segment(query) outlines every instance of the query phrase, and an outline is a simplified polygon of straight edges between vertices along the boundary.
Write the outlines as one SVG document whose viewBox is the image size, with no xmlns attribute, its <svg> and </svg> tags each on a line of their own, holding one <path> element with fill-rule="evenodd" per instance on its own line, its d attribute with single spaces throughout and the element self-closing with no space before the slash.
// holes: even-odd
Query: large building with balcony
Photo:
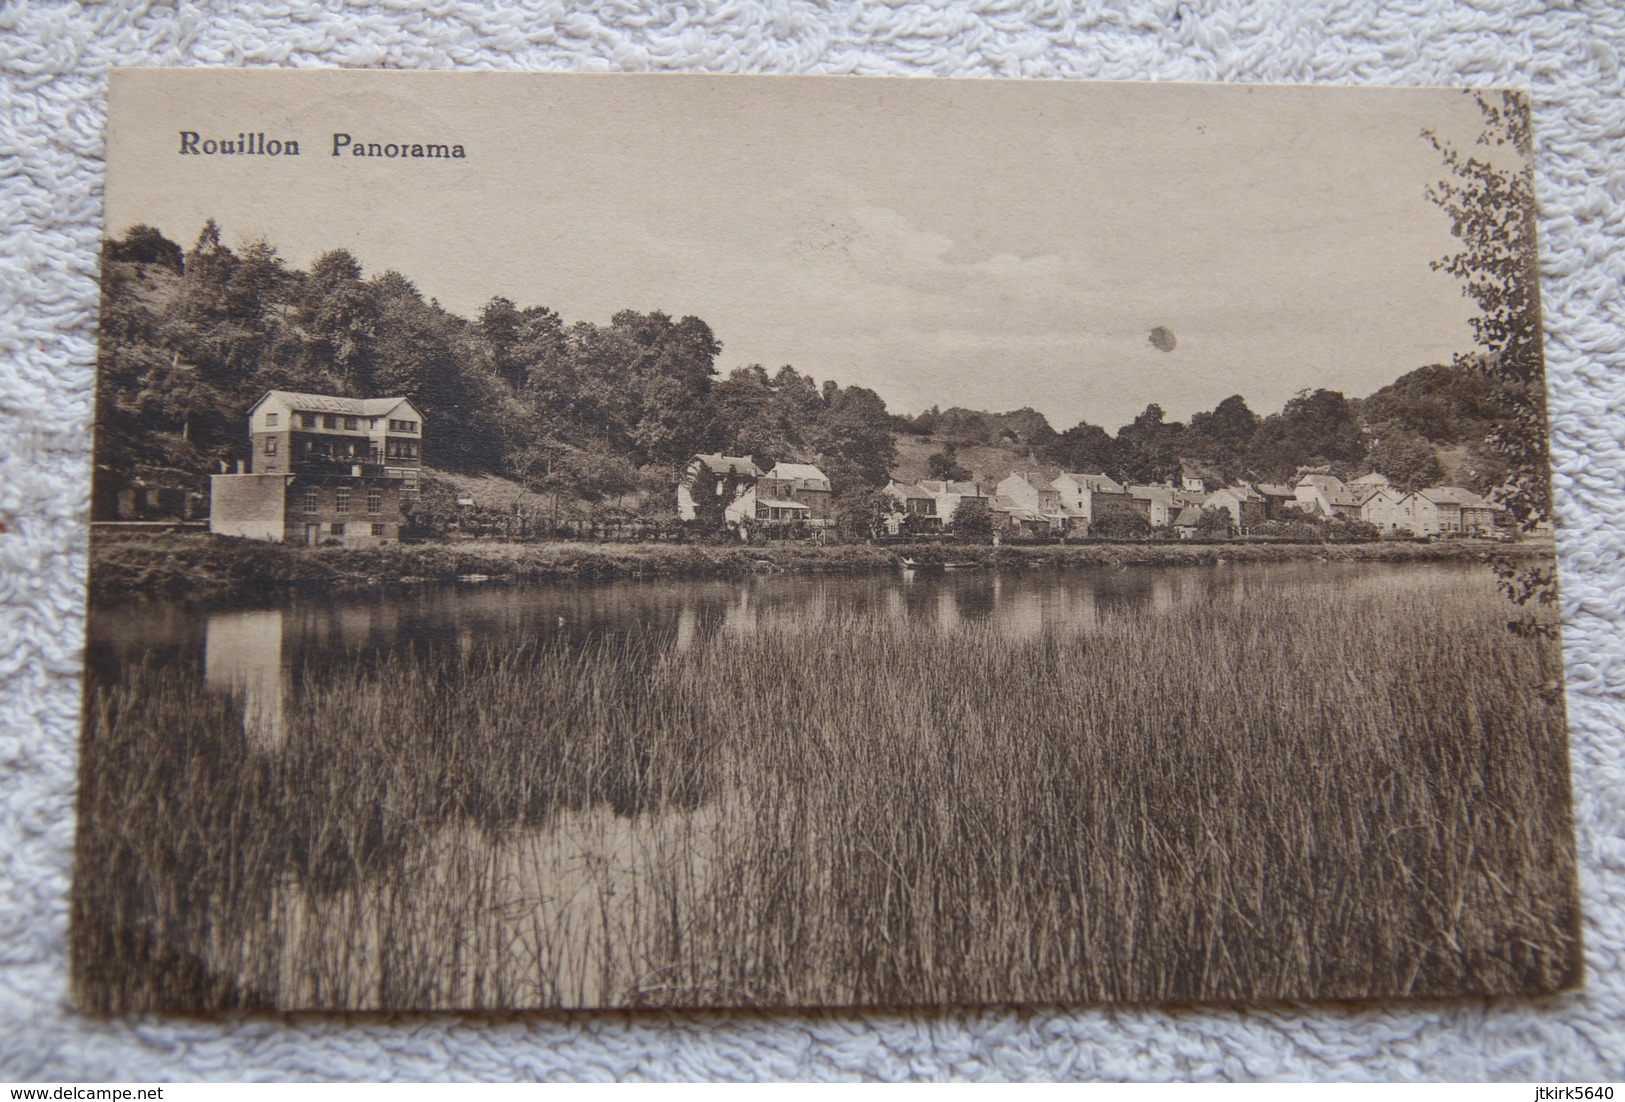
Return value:
<svg viewBox="0 0 1625 1102">
<path fill-rule="evenodd" d="M 210 531 L 221 534 L 311 545 L 335 543 L 352 546 L 398 540 L 416 492 L 422 464 L 423 419 L 417 409 L 404 397 L 361 399 L 272 390 L 249 408 L 250 459 L 235 473 L 211 477 Z"/>
</svg>

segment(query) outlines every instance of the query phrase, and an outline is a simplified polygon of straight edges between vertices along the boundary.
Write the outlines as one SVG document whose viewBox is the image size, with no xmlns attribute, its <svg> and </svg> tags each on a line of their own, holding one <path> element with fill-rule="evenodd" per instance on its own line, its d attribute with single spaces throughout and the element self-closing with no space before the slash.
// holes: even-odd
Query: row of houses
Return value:
<svg viewBox="0 0 1625 1102">
<path fill-rule="evenodd" d="M 234 474 L 220 473 L 211 479 L 208 523 L 214 532 L 285 542 L 367 544 L 398 540 L 418 489 L 424 434 L 423 415 L 403 396 L 363 400 L 272 389 L 248 410 L 249 460 Z M 945 527 L 968 500 L 985 503 L 999 528 L 1041 534 L 1086 533 L 1114 516 L 1140 517 L 1152 528 L 1173 528 L 1183 536 L 1194 536 L 1203 510 L 1223 509 L 1231 516 L 1231 529 L 1244 534 L 1264 523 L 1313 517 L 1363 520 L 1383 531 L 1420 535 L 1494 533 L 1501 507 L 1464 488 L 1439 486 L 1403 493 L 1378 473 L 1345 482 L 1327 473 L 1308 473 L 1291 485 L 1242 482 L 1209 490 L 1204 478 L 1186 473 L 1176 485 L 1121 484 L 1102 473 L 1064 472 L 1052 477 L 1030 470 L 1012 473 L 988 490 L 973 480 L 890 481 L 884 491 L 896 503 L 886 523 L 892 532 Z M 829 479 L 815 464 L 780 462 L 763 472 L 749 455 L 699 454 L 686 465 L 676 493 L 679 518 L 739 530 L 761 525 L 821 529 L 834 525 L 834 493 Z"/>
<path fill-rule="evenodd" d="M 1087 530 L 1114 514 L 1138 515 L 1152 528 L 1174 528 L 1184 537 L 1194 536 L 1203 510 L 1221 509 L 1230 515 L 1230 527 L 1242 535 L 1267 522 L 1339 518 L 1368 522 L 1382 531 L 1424 536 L 1454 533 L 1492 535 L 1503 508 L 1464 488 L 1439 486 L 1408 492 L 1399 491 L 1382 474 L 1372 473 L 1348 483 L 1328 474 L 1307 474 L 1291 485 L 1242 482 L 1209 490 L 1201 477 L 1184 476 L 1178 485 L 1121 484 L 1101 473 L 1063 472 L 1052 479 L 1031 471 L 1013 473 L 998 483 L 988 503 L 1009 525 L 1028 531 L 1058 533 Z"/>
<path fill-rule="evenodd" d="M 1222 509 L 1230 515 L 1230 527 L 1242 535 L 1270 521 L 1341 518 L 1368 522 L 1382 531 L 1422 536 L 1455 533 L 1493 534 L 1501 507 L 1464 488 L 1438 486 L 1405 493 L 1375 472 L 1347 483 L 1327 473 L 1306 474 L 1290 485 L 1242 482 L 1210 490 L 1203 477 L 1186 474 L 1175 484 L 1121 484 L 1103 473 L 1063 472 L 1053 477 L 1029 469 L 1010 474 L 988 490 L 973 480 L 890 481 L 883 491 L 897 503 L 887 522 L 890 531 L 939 529 L 949 526 L 965 501 L 982 501 L 994 516 L 996 527 L 1035 534 L 1081 533 L 1100 527 L 1111 516 L 1135 516 L 1154 529 L 1173 528 L 1182 536 L 1194 536 L 1203 510 Z M 678 515 L 686 521 L 710 518 L 719 526 L 742 528 L 752 523 L 799 524 L 821 527 L 833 524 L 833 495 L 828 477 L 813 464 L 780 463 L 764 473 L 750 456 L 696 455 L 687 466 L 677 491 Z"/>
</svg>

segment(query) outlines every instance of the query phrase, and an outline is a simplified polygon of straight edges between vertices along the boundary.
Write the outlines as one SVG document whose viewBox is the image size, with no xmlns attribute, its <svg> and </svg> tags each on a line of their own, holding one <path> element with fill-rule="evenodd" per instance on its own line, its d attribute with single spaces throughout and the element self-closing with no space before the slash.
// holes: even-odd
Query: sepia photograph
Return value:
<svg viewBox="0 0 1625 1102">
<path fill-rule="evenodd" d="M 913 1006 L 1358 1000 L 1568 992 L 1584 982 L 1558 608 L 1529 102 L 1519 91 L 884 78 L 146 69 L 110 76 L 83 725 L 70 940 L 73 1002 L 92 1012 Z"/>
</svg>

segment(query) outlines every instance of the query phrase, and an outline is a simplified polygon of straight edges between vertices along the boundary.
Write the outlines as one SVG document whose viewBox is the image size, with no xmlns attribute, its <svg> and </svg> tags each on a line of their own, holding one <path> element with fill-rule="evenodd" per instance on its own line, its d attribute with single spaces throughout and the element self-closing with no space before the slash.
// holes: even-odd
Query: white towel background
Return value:
<svg viewBox="0 0 1625 1102">
<path fill-rule="evenodd" d="M 584 4 L 379 3 L 340 12 L 337 4 L 267 1 L 211 4 L 0 4 L 0 524 L 0 939 L 0 1080 L 215 1078 L 864 1078 L 1521 1079 L 1554 1082 L 1625 1077 L 1625 647 L 1625 446 L 1621 281 L 1625 271 L 1625 106 L 1619 69 L 1625 9 L 1608 3 L 1514 4 L 1323 4 L 1086 3 L 694 4 L 637 0 Z M 1533 90 L 1539 150 L 1543 278 L 1559 511 L 1566 651 L 1589 974 L 1586 993 L 1552 1000 L 1176 1009 L 985 1009 L 927 1013 L 699 1014 L 87 1020 L 66 1007 L 66 937 L 81 659 L 105 69 L 116 65 L 242 65 L 746 72 L 1523 86 Z"/>
</svg>

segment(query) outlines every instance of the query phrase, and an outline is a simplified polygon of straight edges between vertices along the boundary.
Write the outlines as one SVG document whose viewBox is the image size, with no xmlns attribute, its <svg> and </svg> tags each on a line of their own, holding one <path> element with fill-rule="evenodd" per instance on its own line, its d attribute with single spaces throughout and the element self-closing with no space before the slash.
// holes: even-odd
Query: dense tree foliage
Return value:
<svg viewBox="0 0 1625 1102">
<path fill-rule="evenodd" d="M 892 414 L 876 392 L 756 363 L 719 375 L 720 340 L 700 318 L 625 310 L 604 323 L 568 322 L 552 309 L 495 296 L 468 319 L 451 313 L 394 270 L 369 277 L 350 251 L 331 249 L 302 271 L 291 267 L 264 240 L 229 248 L 211 219 L 187 250 L 145 225 L 104 243 L 98 470 L 124 478 L 161 469 L 194 481 L 243 455 L 246 407 L 272 387 L 353 396 L 403 394 L 417 402 L 430 426 L 425 455 L 432 467 L 503 474 L 553 504 L 617 502 L 643 491 L 662 514 L 678 472 L 695 452 L 749 455 L 763 471 L 782 461 L 817 463 L 832 481 L 843 529 L 870 534 L 888 506 L 873 494 L 894 473 L 899 433 L 931 437 L 938 450 L 925 458 L 925 478 L 974 480 L 973 449 L 1003 448 L 1069 471 L 1103 472 L 1125 483 L 1160 482 L 1193 473 L 1213 481 L 1289 482 L 1306 467 L 1350 477 L 1375 469 L 1403 490 L 1449 481 L 1501 496 L 1523 520 L 1549 514 L 1537 311 L 1531 320 L 1524 177 L 1463 156 L 1435 141 L 1453 176 L 1429 194 L 1452 217 L 1464 251 L 1439 263 L 1481 307 L 1476 353 L 1414 370 L 1362 400 L 1324 389 L 1300 391 L 1279 412 L 1260 415 L 1236 394 L 1180 423 L 1154 402 L 1114 433 L 1085 420 L 1059 434 L 1031 407 L 999 413 L 935 406 L 912 418 Z M 1484 99 L 1491 138 L 1524 150 L 1527 126 L 1509 105 Z M 1472 204 L 1486 188 L 1492 197 L 1482 212 Z M 965 524 L 981 524 L 974 506 Z"/>
<path fill-rule="evenodd" d="M 1461 249 L 1434 262 L 1434 269 L 1452 275 L 1478 310 L 1472 322 L 1477 349 L 1455 360 L 1494 387 L 1503 412 L 1494 424 L 1487 444 L 1501 464 L 1502 477 L 1492 494 L 1526 531 L 1552 519 L 1552 507 L 1538 264 L 1530 108 L 1523 92 L 1473 92 L 1485 126 L 1476 143 L 1483 155 L 1464 152 L 1427 130 L 1422 133 L 1442 159 L 1447 176 L 1428 189 L 1427 196 L 1448 217 Z M 1517 604 L 1551 605 L 1557 600 L 1556 565 L 1502 562 L 1496 567 L 1504 591 Z M 1548 622 L 1526 617 L 1509 625 L 1516 630 L 1544 634 L 1555 630 Z"/>
<path fill-rule="evenodd" d="M 678 470 L 697 451 L 753 454 L 764 470 L 779 460 L 818 461 L 846 493 L 883 485 L 895 460 L 893 434 L 899 423 L 872 390 L 818 382 L 786 365 L 771 377 L 757 365 L 717 378 L 721 343 L 701 319 L 627 310 L 605 323 L 566 323 L 554 310 L 495 297 L 468 320 L 425 298 L 411 280 L 391 270 L 368 279 L 356 257 L 343 248 L 326 252 L 303 271 L 293 269 L 263 240 L 230 249 L 212 219 L 186 251 L 149 226 L 137 226 L 105 245 L 98 464 L 127 478 L 140 465 L 200 476 L 243 455 L 245 410 L 268 388 L 355 396 L 402 394 L 417 402 L 431 427 L 426 456 L 434 466 L 505 474 L 537 493 L 594 503 L 642 488 L 668 493 Z"/>
<path fill-rule="evenodd" d="M 1428 198 L 1445 212 L 1461 250 L 1434 263 L 1434 268 L 1454 277 L 1478 311 L 1472 322 L 1477 348 L 1473 353 L 1457 357 L 1457 365 L 1468 368 L 1492 387 L 1499 414 L 1493 424 L 1489 443 L 1507 461 L 1507 481 L 1496 494 L 1519 521 L 1531 526 L 1552 516 L 1533 175 L 1530 112 L 1523 92 L 1473 92 L 1485 124 L 1477 143 L 1484 157 L 1462 151 L 1427 131 L 1423 135 L 1440 155 L 1448 175 L 1428 190 Z"/>
</svg>

